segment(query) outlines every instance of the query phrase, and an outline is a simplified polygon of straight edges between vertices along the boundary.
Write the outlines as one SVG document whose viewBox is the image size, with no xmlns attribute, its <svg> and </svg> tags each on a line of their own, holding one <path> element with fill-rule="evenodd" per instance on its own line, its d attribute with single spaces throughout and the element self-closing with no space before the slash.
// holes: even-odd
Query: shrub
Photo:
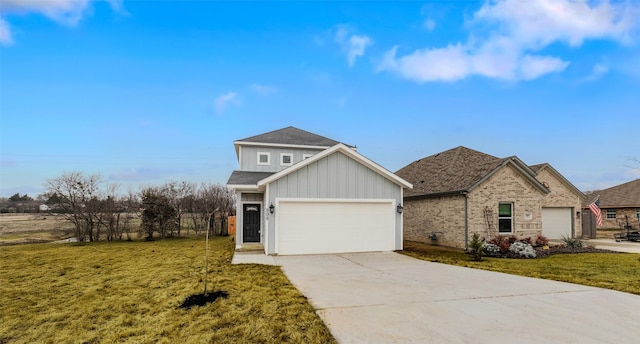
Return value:
<svg viewBox="0 0 640 344">
<path fill-rule="evenodd" d="M 535 242 L 536 246 L 546 246 L 549 244 L 549 240 L 546 236 L 542 235 L 538 235 Z"/>
<path fill-rule="evenodd" d="M 584 247 L 584 243 L 581 239 L 577 238 L 572 238 L 563 236 L 562 239 L 562 240 L 566 246 L 566 247 L 573 248 L 580 248 Z"/>
<path fill-rule="evenodd" d="M 494 244 L 488 243 L 485 242 L 483 246 L 484 252 L 486 256 L 497 257 L 501 256 L 502 254 L 500 247 Z"/>
<path fill-rule="evenodd" d="M 528 237 L 520 240 L 522 242 L 533 246 L 534 245 L 533 243 L 533 239 L 532 237 Z"/>
<path fill-rule="evenodd" d="M 503 254 L 509 251 L 509 248 L 513 242 L 517 241 L 516 240 L 515 236 L 502 236 L 498 235 L 493 238 L 489 241 L 489 243 L 497 246 L 500 248 L 500 252 Z"/>
<path fill-rule="evenodd" d="M 479 238 L 481 237 L 477 234 L 479 233 L 474 233 L 472 237 L 472 239 L 469 245 L 468 252 L 472 257 L 472 260 L 476 261 L 480 261 L 484 252 L 483 251 L 484 238 Z"/>
<path fill-rule="evenodd" d="M 535 258 L 536 256 L 535 250 L 533 249 L 532 245 L 529 244 L 521 241 L 517 241 L 510 245 L 509 251 L 515 255 L 516 256 L 522 258 Z"/>
</svg>

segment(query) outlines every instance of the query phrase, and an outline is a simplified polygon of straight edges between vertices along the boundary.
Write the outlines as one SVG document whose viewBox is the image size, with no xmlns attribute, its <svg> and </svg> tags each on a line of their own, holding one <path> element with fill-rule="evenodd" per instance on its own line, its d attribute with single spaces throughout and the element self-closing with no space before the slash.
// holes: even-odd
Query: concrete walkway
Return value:
<svg viewBox="0 0 640 344">
<path fill-rule="evenodd" d="M 340 343 L 614 343 L 637 343 L 640 336 L 640 296 L 608 290 L 540 279 L 536 279 L 428 262 L 389 252 L 383 253 L 297 256 L 274 256 L 276 263 L 281 266 L 294 285 L 309 299 Z"/>
<path fill-rule="evenodd" d="M 588 245 L 592 245 L 599 249 L 605 249 L 613 251 L 632 253 L 640 253 L 640 242 L 635 242 L 623 241 L 617 242 L 613 239 L 590 239 L 585 241 Z"/>
</svg>

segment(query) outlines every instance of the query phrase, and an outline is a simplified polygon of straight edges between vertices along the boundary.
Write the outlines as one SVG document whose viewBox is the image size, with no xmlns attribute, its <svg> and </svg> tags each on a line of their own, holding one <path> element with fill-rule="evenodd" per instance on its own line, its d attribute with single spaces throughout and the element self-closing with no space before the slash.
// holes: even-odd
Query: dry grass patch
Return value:
<svg viewBox="0 0 640 344">
<path fill-rule="evenodd" d="M 229 295 L 203 307 L 196 307 L 186 310 L 178 307 L 187 297 L 202 292 L 204 273 L 204 240 L 199 238 L 168 240 L 152 242 L 126 242 L 79 244 L 53 244 L 25 245 L 0 248 L 0 343 L 62 343 L 67 342 L 84 343 L 139 342 L 170 343 L 279 343 L 283 342 L 328 343 L 335 342 L 328 330 L 302 294 L 292 286 L 279 267 L 249 264 L 245 265 L 230 265 L 233 252 L 233 244 L 227 237 L 210 240 L 209 290 L 226 290 Z"/>
<path fill-rule="evenodd" d="M 471 261 L 469 256 L 463 250 L 411 242 L 405 242 L 404 249 L 401 253 L 420 259 L 429 261 L 525 276 L 573 283 L 616 290 L 640 295 L 640 254 L 620 253 L 587 253 L 555 255 L 539 259 L 484 258 L 480 261 Z"/>
<path fill-rule="evenodd" d="M 0 246 L 7 245 L 12 245 L 33 242 L 46 242 L 70 238 L 73 234 L 73 225 L 61 216 L 52 214 L 2 214 L 0 217 Z"/>
</svg>

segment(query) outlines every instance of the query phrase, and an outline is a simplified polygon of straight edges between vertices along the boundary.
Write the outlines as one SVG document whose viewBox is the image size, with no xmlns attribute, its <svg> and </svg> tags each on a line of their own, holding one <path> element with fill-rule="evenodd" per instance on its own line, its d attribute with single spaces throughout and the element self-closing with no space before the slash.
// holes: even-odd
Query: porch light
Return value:
<svg viewBox="0 0 640 344">
<path fill-rule="evenodd" d="M 402 204 L 399 203 L 397 206 L 397 212 L 400 214 L 402 214 L 403 210 L 403 208 Z"/>
<path fill-rule="evenodd" d="M 576 213 L 576 218 L 580 218 L 581 213 L 582 212 L 578 211 Z"/>
<path fill-rule="evenodd" d="M 273 213 L 274 215 L 275 207 L 272 202 L 269 207 L 269 211 L 272 215 Z"/>
</svg>

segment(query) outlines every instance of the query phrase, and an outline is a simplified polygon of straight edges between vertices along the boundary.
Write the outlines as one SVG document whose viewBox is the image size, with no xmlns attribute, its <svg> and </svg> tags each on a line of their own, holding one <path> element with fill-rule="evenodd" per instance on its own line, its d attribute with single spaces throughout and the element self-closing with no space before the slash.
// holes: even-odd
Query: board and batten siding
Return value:
<svg viewBox="0 0 640 344">
<path fill-rule="evenodd" d="M 265 203 L 265 207 L 275 203 L 277 198 L 339 199 L 368 199 L 395 200 L 395 204 L 402 202 L 402 187 L 394 183 L 382 175 L 354 160 L 340 152 L 336 152 L 272 182 L 268 186 L 267 200 Z M 270 250 L 275 248 L 275 221 L 268 220 L 268 232 L 267 239 Z M 402 215 L 395 213 L 396 224 L 396 247 L 402 247 L 402 233 L 400 229 L 402 225 Z M 266 252 L 270 254 L 276 252 Z"/>
<path fill-rule="evenodd" d="M 280 153 L 293 154 L 292 160 L 293 164 L 302 161 L 305 154 L 313 155 L 323 151 L 320 149 L 304 149 L 280 147 L 250 146 L 240 146 L 240 170 L 243 171 L 270 172 L 277 172 L 290 166 L 281 166 L 280 161 Z M 258 165 L 258 152 L 270 153 L 270 165 Z"/>
</svg>

